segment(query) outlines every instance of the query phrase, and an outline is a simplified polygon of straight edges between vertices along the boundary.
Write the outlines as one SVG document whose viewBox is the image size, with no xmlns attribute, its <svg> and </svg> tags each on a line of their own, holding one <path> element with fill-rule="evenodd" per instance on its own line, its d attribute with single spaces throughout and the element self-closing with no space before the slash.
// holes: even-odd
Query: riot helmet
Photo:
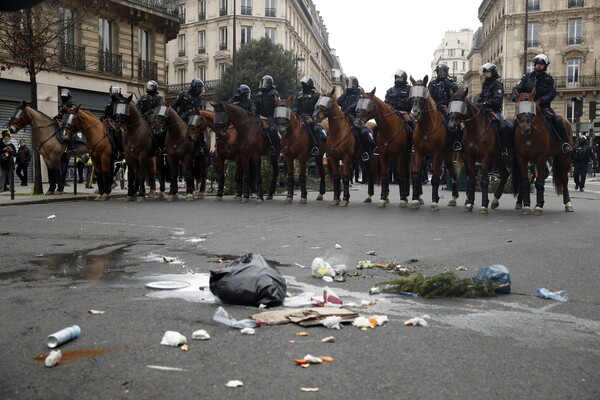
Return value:
<svg viewBox="0 0 600 400">
<path fill-rule="evenodd" d="M 311 76 L 307 75 L 305 75 L 300 81 L 302 88 L 303 92 L 309 92 L 314 88 L 314 84 L 313 79 Z"/>
<path fill-rule="evenodd" d="M 71 99 L 71 94 L 69 90 L 65 88 L 62 88 L 60 93 L 60 97 L 62 101 L 62 102 L 66 102 Z"/>
<path fill-rule="evenodd" d="M 251 90 L 249 86 L 245 84 L 241 84 L 238 90 L 242 98 L 248 99 L 250 98 Z"/>
<path fill-rule="evenodd" d="M 578 138 L 578 144 L 581 146 L 587 145 L 587 137 L 583 135 Z"/>
<path fill-rule="evenodd" d="M 269 90 L 273 88 L 273 79 L 270 75 L 266 75 L 264 76 L 263 76 L 259 84 L 259 89 L 262 89 Z"/>
<path fill-rule="evenodd" d="M 197 78 L 196 78 L 192 80 L 190 84 L 190 90 L 193 92 L 201 94 L 204 90 L 204 83 L 201 79 Z"/>
<path fill-rule="evenodd" d="M 111 85 L 109 89 L 109 93 L 111 97 L 118 97 L 121 93 L 121 88 L 117 85 Z"/>
<path fill-rule="evenodd" d="M 347 90 L 356 90 L 359 88 L 359 84 L 358 79 L 354 76 L 349 76 L 346 81 L 347 85 Z"/>
<path fill-rule="evenodd" d="M 151 80 L 146 83 L 146 92 L 149 94 L 153 93 L 152 94 L 156 92 L 158 88 L 158 85 L 156 81 L 152 80 Z"/>
<path fill-rule="evenodd" d="M 544 54 L 538 54 L 533 60 L 534 69 L 536 69 L 536 65 L 540 64 L 543 65 L 544 65 L 543 71 L 546 71 L 549 64 L 550 63 L 549 60 L 548 56 Z M 540 70 L 539 70 L 537 71 L 542 71 Z"/>
<path fill-rule="evenodd" d="M 397 70 L 396 70 L 394 74 L 394 79 L 399 78 L 401 78 L 403 82 L 406 82 L 407 80 L 407 73 L 403 70 L 399 70 L 401 69 Z"/>
<path fill-rule="evenodd" d="M 435 70 L 438 79 L 444 79 L 448 78 L 449 74 L 449 70 L 448 66 L 444 63 L 441 63 L 437 65 Z"/>
<path fill-rule="evenodd" d="M 482 75 L 488 72 L 492 72 L 492 76 L 496 76 L 500 75 L 498 73 L 497 67 L 495 64 L 491 63 L 486 63 L 480 67 L 479 72 Z"/>
</svg>

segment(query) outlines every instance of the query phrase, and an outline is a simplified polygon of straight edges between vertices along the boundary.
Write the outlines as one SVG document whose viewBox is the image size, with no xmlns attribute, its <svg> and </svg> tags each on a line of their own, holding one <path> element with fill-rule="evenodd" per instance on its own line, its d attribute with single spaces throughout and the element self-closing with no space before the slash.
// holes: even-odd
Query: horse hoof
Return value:
<svg viewBox="0 0 600 400">
<path fill-rule="evenodd" d="M 419 209 L 421 205 L 421 202 L 418 200 L 413 200 L 411 203 L 411 204 L 410 208 L 413 209 Z"/>
<path fill-rule="evenodd" d="M 256 201 L 256 203 L 263 203 L 264 201 L 265 200 L 261 198 L 257 198 Z"/>
<path fill-rule="evenodd" d="M 165 197 L 165 193 L 164 192 L 160 192 L 156 194 L 156 198 L 160 199 Z M 176 194 L 175 196 L 177 196 Z"/>
<path fill-rule="evenodd" d="M 423 197 L 420 195 L 419 197 L 419 201 L 422 206 L 424 203 Z"/>
<path fill-rule="evenodd" d="M 64 193 L 63 191 L 59 190 L 55 192 L 54 191 L 54 195 L 63 195 Z"/>
<path fill-rule="evenodd" d="M 198 193 L 195 197 L 198 199 L 204 199 L 205 197 L 205 192 L 202 192 Z"/>
<path fill-rule="evenodd" d="M 439 205 L 435 202 L 430 205 L 430 210 L 433 211 L 439 211 Z"/>
<path fill-rule="evenodd" d="M 447 206 L 451 207 L 455 207 L 457 206 L 457 202 L 456 199 L 453 199 L 448 202 Z"/>
<path fill-rule="evenodd" d="M 364 201 L 364 203 L 372 203 L 372 199 L 371 197 L 367 197 Z"/>
<path fill-rule="evenodd" d="M 494 197 L 491 203 L 491 208 L 494 209 L 498 208 L 499 206 L 499 201 L 498 199 Z"/>
<path fill-rule="evenodd" d="M 135 200 L 134 196 L 127 196 L 125 199 L 125 201 L 127 201 L 131 202 Z"/>
<path fill-rule="evenodd" d="M 170 202 L 177 199 L 176 195 L 172 195 L 170 193 L 167 197 L 167 201 Z"/>
<path fill-rule="evenodd" d="M 574 209 L 570 202 L 569 202 L 565 204 L 565 211 L 568 212 L 574 212 Z"/>
<path fill-rule="evenodd" d="M 149 198 L 156 198 L 157 196 L 156 192 L 152 191 L 150 191 L 147 196 Z"/>
<path fill-rule="evenodd" d="M 316 199 L 318 201 L 322 201 L 323 199 L 323 195 L 321 194 L 319 194 Z"/>
<path fill-rule="evenodd" d="M 524 206 L 522 209 L 522 214 L 525 215 L 531 215 L 531 210 L 529 206 Z"/>
<path fill-rule="evenodd" d="M 488 214 L 488 208 L 486 207 L 480 207 L 479 213 L 482 214 Z"/>
<path fill-rule="evenodd" d="M 195 197 L 192 193 L 190 193 L 186 195 L 185 200 L 188 201 L 192 201 L 196 198 Z"/>
<path fill-rule="evenodd" d="M 97 188 L 94 192 L 94 194 L 99 194 L 99 190 Z"/>
<path fill-rule="evenodd" d="M 100 200 L 102 201 L 106 201 L 110 200 L 110 194 L 106 194 L 106 193 L 102 195 Z"/>
<path fill-rule="evenodd" d="M 247 203 L 249 200 L 249 198 L 245 198 L 245 197 L 241 199 L 241 203 Z"/>
<path fill-rule="evenodd" d="M 47 190 L 49 191 L 45 192 L 45 195 L 49 195 L 47 196 L 53 195 L 56 193 L 53 191 Z"/>
<path fill-rule="evenodd" d="M 473 205 L 471 204 L 465 204 L 464 208 L 464 212 L 472 212 L 473 208 Z"/>
<path fill-rule="evenodd" d="M 291 204 L 293 200 L 293 198 L 291 197 L 286 197 L 285 201 L 284 199 L 284 204 Z"/>
<path fill-rule="evenodd" d="M 521 210 L 523 209 L 523 205 L 519 203 L 516 203 L 515 206 L 515 210 Z"/>
<path fill-rule="evenodd" d="M 266 196 L 266 200 L 272 200 L 273 199 L 273 195 L 270 194 Z"/>
<path fill-rule="evenodd" d="M 333 206 L 339 206 L 340 202 L 339 198 L 338 200 L 336 200 L 334 199 L 331 204 Z"/>
<path fill-rule="evenodd" d="M 216 196 L 215 199 L 215 201 L 222 201 L 222 196 Z"/>
<path fill-rule="evenodd" d="M 305 198 L 301 198 L 299 202 L 299 204 L 307 204 L 307 199 Z"/>
<path fill-rule="evenodd" d="M 407 208 L 408 204 L 407 200 L 401 200 L 399 203 L 399 207 L 402 208 Z"/>
<path fill-rule="evenodd" d="M 543 208 L 536 206 L 534 209 L 534 215 L 539 216 L 543 215 Z"/>
<path fill-rule="evenodd" d="M 339 205 L 341 207 L 348 207 L 349 203 L 349 201 L 347 200 L 342 200 Z"/>
<path fill-rule="evenodd" d="M 103 195 L 97 194 L 94 199 L 94 201 L 98 201 L 101 200 L 102 196 Z"/>
<path fill-rule="evenodd" d="M 240 196 L 235 196 L 234 200 L 238 201 L 242 201 L 243 198 Z"/>
<path fill-rule="evenodd" d="M 146 197 L 144 196 L 138 196 L 137 198 L 137 202 L 144 202 L 146 201 Z"/>
<path fill-rule="evenodd" d="M 388 202 L 384 199 L 383 199 L 381 200 L 380 200 L 377 206 L 377 207 L 382 208 L 386 207 L 387 203 Z"/>
</svg>

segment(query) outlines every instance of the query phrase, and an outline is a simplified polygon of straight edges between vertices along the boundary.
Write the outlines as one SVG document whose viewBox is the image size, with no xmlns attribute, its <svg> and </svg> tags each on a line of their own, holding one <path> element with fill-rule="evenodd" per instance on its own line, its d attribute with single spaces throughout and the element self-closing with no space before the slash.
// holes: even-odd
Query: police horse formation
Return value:
<svg viewBox="0 0 600 400">
<path fill-rule="evenodd" d="M 169 104 L 157 105 L 149 117 L 143 117 L 130 96 L 115 106 L 114 128 L 122 133 L 122 146 L 128 169 L 128 201 L 145 201 L 147 182 L 152 188 L 156 178 L 156 167 L 165 155 L 167 167 L 163 172 L 171 183 L 167 201 L 178 198 L 178 173 L 181 165 L 185 179 L 185 200 L 204 198 L 207 174 L 213 157 L 216 162 L 217 187 L 216 200 L 223 200 L 226 159 L 235 162 L 236 199 L 247 203 L 254 192 L 259 203 L 264 201 L 261 167 L 262 157 L 266 157 L 272 169 L 267 199 L 272 199 L 276 189 L 280 152 L 283 156 L 286 173 L 286 204 L 293 203 L 295 182 L 295 160 L 299 168 L 300 204 L 308 203 L 307 166 L 310 156 L 315 157 L 319 180 L 318 200 L 324 200 L 326 177 L 323 161 L 325 156 L 330 179 L 333 183 L 333 206 L 348 206 L 350 201 L 350 184 L 353 161 L 360 160 L 362 152 L 359 141 L 352 133 L 353 126 L 362 127 L 374 119 L 378 132 L 376 138 L 378 153 L 374 161 L 363 162 L 364 174 L 368 179 L 368 197 L 363 201 L 371 202 L 375 183 L 382 185 L 378 207 L 385 207 L 389 201 L 389 162 L 396 167 L 401 207 L 419 209 L 423 203 L 421 181 L 425 156 L 432 160 L 432 194 L 430 210 L 439 211 L 442 164 L 451 178 L 452 197 L 447 206 L 456 206 L 458 197 L 457 182 L 458 167 L 464 162 L 467 173 L 467 189 L 464 211 L 472 212 L 475 201 L 476 162 L 480 162 L 481 214 L 487 214 L 489 203 L 489 173 L 493 164 L 500 174 L 499 184 L 493 196 L 491 208 L 496 209 L 512 168 L 513 195 L 517 196 L 516 209 L 522 209 L 523 214 L 543 215 L 546 161 L 552 157 L 552 177 L 556 193 L 563 196 L 565 211 L 573 211 L 567 185 L 571 154 L 561 152 L 561 144 L 551 133 L 541 108 L 533 100 L 535 93 L 514 93 L 516 100 L 515 153 L 513 166 L 506 166 L 498 136 L 484 110 L 468 99 L 468 89 L 453 95 L 446 122 L 428 92 L 426 76 L 417 82 L 410 76 L 413 86 L 410 93 L 412 127 L 407 113 L 395 111 L 375 95 L 376 89 L 363 93 L 357 103 L 355 117 L 345 116 L 337 102 L 335 92 L 321 93 L 312 116 L 313 120 L 327 127 L 327 140 L 319 140 L 316 153 L 309 129 L 291 109 L 292 98 L 278 100 L 275 112 L 275 125 L 282 141 L 275 152 L 263 135 L 263 121 L 240 107 L 223 102 L 213 104 L 214 111 L 198 110 L 186 123 Z M 108 200 L 111 194 L 115 143 L 107 124 L 79 106 L 66 110 L 61 123 L 21 102 L 8 123 L 10 132 L 16 133 L 27 125 L 31 126 L 37 149 L 48 169 L 49 187 L 47 194 L 63 194 L 64 182 L 61 176 L 61 160 L 69 140 L 74 140 L 74 155 L 90 154 L 98 183 L 97 200 Z M 535 178 L 536 206 L 531 211 L 530 184 L 527 165 L 531 160 L 539 172 Z M 455 152 L 450 131 L 460 125 L 463 129 L 462 152 Z M 156 135 L 162 132 L 164 136 L 164 152 L 157 151 Z M 211 153 L 208 128 L 215 132 L 215 151 Z M 412 203 L 407 201 L 412 185 Z M 565 123 L 570 137 L 570 125 Z"/>
</svg>

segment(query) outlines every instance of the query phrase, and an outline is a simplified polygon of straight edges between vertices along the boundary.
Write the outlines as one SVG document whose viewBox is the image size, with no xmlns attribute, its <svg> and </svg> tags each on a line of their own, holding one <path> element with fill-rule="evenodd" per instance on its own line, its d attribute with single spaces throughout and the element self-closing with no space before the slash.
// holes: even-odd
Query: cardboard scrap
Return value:
<svg viewBox="0 0 600 400">
<path fill-rule="evenodd" d="M 359 315 L 352 311 L 336 307 L 316 307 L 314 308 L 293 309 L 281 310 L 267 311 L 252 315 L 251 316 L 252 319 L 259 320 L 264 324 L 269 325 L 275 325 L 293 322 L 303 326 L 320 325 L 322 320 L 329 316 L 340 316 L 343 322 L 351 323 Z"/>
</svg>

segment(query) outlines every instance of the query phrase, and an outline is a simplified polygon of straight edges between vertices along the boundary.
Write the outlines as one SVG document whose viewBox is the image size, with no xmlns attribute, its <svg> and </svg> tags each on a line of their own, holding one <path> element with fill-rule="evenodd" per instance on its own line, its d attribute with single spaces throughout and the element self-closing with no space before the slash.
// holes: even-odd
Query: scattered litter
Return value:
<svg viewBox="0 0 600 400">
<path fill-rule="evenodd" d="M 300 268 L 306 268 L 306 266 L 304 265 L 302 265 L 298 263 L 294 263 L 294 265 L 298 266 Z"/>
<path fill-rule="evenodd" d="M 462 266 L 460 266 L 454 269 L 457 271 L 467 271 L 468 269 L 469 268 Z"/>
<path fill-rule="evenodd" d="M 356 277 L 363 276 L 359 273 L 357 272 L 353 272 L 351 273 L 347 273 L 346 276 L 351 277 Z"/>
<path fill-rule="evenodd" d="M 232 387 L 233 388 L 243 386 L 243 382 L 238 380 L 231 380 L 226 383 L 227 388 L 228 387 Z"/>
<path fill-rule="evenodd" d="M 375 250 L 371 250 L 366 253 L 368 255 L 377 255 L 377 252 Z"/>
<path fill-rule="evenodd" d="M 564 291 L 559 291 L 553 292 L 545 288 L 538 288 L 537 291 L 540 297 L 544 298 L 551 299 L 561 302 L 567 302 L 568 300 L 568 294 Z"/>
<path fill-rule="evenodd" d="M 163 256 L 163 261 L 166 263 L 171 263 L 177 260 L 176 259 L 175 257 L 169 257 Z"/>
<path fill-rule="evenodd" d="M 216 271 L 210 270 L 210 291 L 222 301 L 229 304 L 258 306 L 262 304 L 269 306 L 280 306 L 284 301 L 287 288 L 285 280 L 278 270 L 259 254 L 250 253 L 229 262 L 225 268 Z"/>
<path fill-rule="evenodd" d="M 329 336 L 324 338 L 320 341 L 325 342 L 335 342 L 335 340 L 336 340 L 334 336 Z"/>
<path fill-rule="evenodd" d="M 369 269 L 373 267 L 372 262 L 369 260 L 361 260 L 363 261 L 359 261 L 357 266 L 355 267 L 358 269 Z"/>
<path fill-rule="evenodd" d="M 331 288 L 325 287 L 323 291 L 323 298 L 312 298 L 315 305 L 320 307 L 329 306 L 342 306 L 343 302 L 333 291 Z"/>
<path fill-rule="evenodd" d="M 56 215 L 52 214 L 54 215 L 50 215 L 46 218 L 50 220 L 51 219 L 55 219 L 56 217 Z"/>
<path fill-rule="evenodd" d="M 365 300 L 361 300 L 360 306 L 371 306 L 377 304 L 377 301 L 371 301 Z"/>
<path fill-rule="evenodd" d="M 346 280 L 343 274 L 336 274 L 334 278 L 333 277 L 333 281 L 340 282 L 345 282 Z M 325 277 L 322 279 L 324 279 Z"/>
<path fill-rule="evenodd" d="M 313 277 L 321 278 L 325 276 L 331 277 L 335 276 L 335 271 L 328 262 L 317 256 L 312 262 L 311 269 Z"/>
<path fill-rule="evenodd" d="M 343 308 L 333 307 L 316 307 L 314 308 L 292 309 L 284 310 L 268 311 L 252 315 L 251 318 L 260 320 L 267 325 L 272 325 L 283 324 L 292 322 L 304 326 L 322 325 L 322 320 L 329 316 L 338 316 L 342 317 L 342 322 L 352 322 L 358 315 L 357 313 Z"/>
<path fill-rule="evenodd" d="M 376 263 L 372 264 L 372 267 L 379 268 L 387 270 L 395 270 L 397 267 L 399 265 L 393 262 L 389 262 L 391 263 Z"/>
<path fill-rule="evenodd" d="M 381 293 L 381 288 L 376 286 L 377 287 L 371 287 L 373 288 L 369 289 L 369 293 L 370 295 L 377 294 Z"/>
<path fill-rule="evenodd" d="M 329 362 L 334 362 L 334 359 L 332 357 L 326 356 L 321 356 L 319 357 L 322 361 Z"/>
<path fill-rule="evenodd" d="M 375 328 L 376 326 L 380 326 L 384 324 L 384 323 L 388 321 L 388 317 L 384 315 L 374 315 L 370 317 L 359 316 L 354 320 L 353 325 L 361 329 L 365 330 L 368 328 Z"/>
<path fill-rule="evenodd" d="M 161 345 L 171 346 L 173 347 L 177 347 L 183 344 L 187 343 L 187 338 L 178 332 L 174 331 L 166 331 L 161 341 Z"/>
<path fill-rule="evenodd" d="M 310 334 L 307 332 L 297 332 L 296 335 L 299 336 L 307 336 Z"/>
<path fill-rule="evenodd" d="M 513 241 L 511 240 L 507 240 L 508 243 L 511 243 Z"/>
<path fill-rule="evenodd" d="M 334 281 L 334 280 L 335 279 L 330 276 L 324 276 L 323 275 L 322 280 L 328 283 L 330 283 Z"/>
<path fill-rule="evenodd" d="M 309 364 L 309 361 L 305 359 L 295 359 L 294 362 L 300 365 L 304 365 Z"/>
<path fill-rule="evenodd" d="M 490 265 L 479 270 L 473 278 L 472 277 L 473 281 L 481 281 L 490 280 L 500 286 L 495 290 L 496 293 L 509 294 L 511 289 L 509 284 L 511 284 L 510 273 L 506 267 L 502 265 Z"/>
<path fill-rule="evenodd" d="M 169 371 L 179 371 L 181 372 L 188 371 L 190 370 L 176 367 L 172 367 L 155 365 L 146 365 L 147 368 L 160 370 Z"/>
<path fill-rule="evenodd" d="M 226 310 L 222 307 L 218 307 L 213 316 L 213 320 L 221 323 L 236 329 L 251 328 L 261 327 L 261 320 L 253 317 L 255 319 L 249 319 L 237 320 L 229 315 Z"/>
<path fill-rule="evenodd" d="M 341 329 L 341 326 L 342 318 L 338 316 L 330 316 L 322 320 L 322 324 L 327 328 L 332 329 Z"/>
<path fill-rule="evenodd" d="M 397 293 L 405 296 L 422 297 L 422 295 L 418 293 L 408 292 L 401 291 Z"/>
<path fill-rule="evenodd" d="M 431 319 L 429 315 L 423 315 L 420 317 L 414 317 L 404 322 L 405 327 L 406 326 L 421 326 L 426 327 L 428 324 L 427 319 Z"/>
<path fill-rule="evenodd" d="M 91 309 L 87 312 L 93 315 L 105 314 L 104 313 L 106 312 L 104 311 L 97 310 Z"/>
<path fill-rule="evenodd" d="M 241 333 L 247 335 L 255 335 L 256 332 L 255 329 L 247 327 L 240 330 Z"/>
<path fill-rule="evenodd" d="M 73 326 L 65 328 L 52 334 L 48 336 L 47 340 L 47 344 L 49 348 L 54 348 L 79 336 L 81 332 L 81 328 L 77 325 L 73 325 Z"/>
<path fill-rule="evenodd" d="M 184 344 L 181 346 L 181 350 L 183 351 L 187 351 L 189 350 L 189 346 L 188 344 Z"/>
<path fill-rule="evenodd" d="M 342 249 L 342 246 L 338 244 L 335 244 L 335 248 L 338 249 Z"/>
<path fill-rule="evenodd" d="M 147 288 L 161 290 L 173 290 L 182 289 L 190 286 L 190 282 L 173 280 L 166 280 L 160 281 L 150 282 L 145 285 Z"/>
<path fill-rule="evenodd" d="M 58 364 L 61 359 L 62 355 L 62 353 L 60 349 L 58 350 L 52 350 L 47 357 L 46 356 L 45 363 L 46 367 L 52 367 L 57 364 Z"/>
<path fill-rule="evenodd" d="M 295 307 L 312 306 L 313 302 L 311 298 L 315 294 L 312 292 L 306 292 L 295 296 L 293 296 L 285 299 L 284 306 L 289 307 Z"/>
<path fill-rule="evenodd" d="M 214 262 L 218 263 L 224 263 L 228 262 L 225 260 L 219 259 Z"/>
<path fill-rule="evenodd" d="M 282 248 L 286 248 L 291 246 L 288 244 L 287 245 L 283 245 L 279 246 Z"/>
<path fill-rule="evenodd" d="M 192 339 L 201 340 L 209 340 L 210 338 L 210 336 L 206 330 L 197 330 L 192 333 Z"/>
<path fill-rule="evenodd" d="M 304 387 L 300 388 L 301 391 L 306 392 L 318 392 L 319 390 L 319 388 L 313 388 Z"/>
</svg>

